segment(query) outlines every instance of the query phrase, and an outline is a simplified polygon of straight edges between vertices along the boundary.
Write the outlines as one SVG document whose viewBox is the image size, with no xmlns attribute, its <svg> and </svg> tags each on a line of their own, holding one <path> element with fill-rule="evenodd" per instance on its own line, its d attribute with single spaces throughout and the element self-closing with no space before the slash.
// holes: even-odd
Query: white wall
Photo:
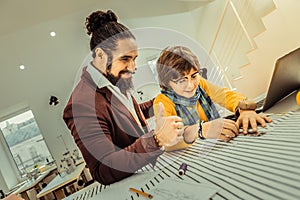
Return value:
<svg viewBox="0 0 300 200">
<path fill-rule="evenodd" d="M 241 69 L 241 73 L 244 78 L 236 81 L 235 83 L 240 91 L 246 91 L 250 97 L 255 97 L 265 92 L 266 91 L 270 81 L 276 59 L 297 48 L 300 47 L 300 42 L 299 38 L 300 32 L 300 26 L 296 23 L 300 21 L 300 12 L 299 14 L 300 1 L 296 0 L 274 0 L 277 9 L 265 17 L 263 21 L 266 27 L 266 31 L 256 37 L 255 40 L 258 46 L 257 50 L 249 53 L 248 56 L 251 64 Z"/>
<path fill-rule="evenodd" d="M 6 74 L 0 81 L 1 99 L 0 112 L 0 117 L 5 117 L 5 114 L 29 107 L 32 111 L 36 119 L 38 125 L 51 153 L 56 160 L 60 160 L 65 150 L 64 144 L 58 136 L 63 135 L 69 149 L 72 150 L 76 147 L 72 138 L 62 119 L 62 111 L 71 92 L 76 74 L 83 59 L 88 52 L 88 38 L 85 33 L 84 26 L 78 26 L 78 21 L 83 21 L 82 24 L 84 24 L 85 15 L 91 11 L 86 11 L 50 21 L 40 24 L 0 38 L 0 46 L 6 48 L 0 48 L 0 55 L 6 55 L 1 57 L 3 63 L 10 63 L 9 69 L 6 67 L 1 68 L 1 73 Z M 9 189 L 12 185 L 16 181 L 16 177 L 11 176 L 11 173 L 17 173 L 12 166 L 1 166 L 1 173 L 5 180 L 0 180 L 0 182 L 5 182 L 9 176 L 10 182 L 7 186 Z M 60 99 L 60 103 L 56 107 L 48 105 L 50 95 L 55 95 Z M 49 33 L 54 27 L 57 32 L 57 37 L 53 38 L 49 37 Z M 26 69 L 22 71 L 17 67 L 22 63 L 25 63 Z M 8 159 L 6 154 L 0 153 L 1 160 Z"/>
<path fill-rule="evenodd" d="M 0 146 L 0 152 L 1 158 L 0 167 L 1 171 L 0 176 L 0 189 L 1 189 L 5 192 L 9 191 L 9 189 L 16 185 L 17 185 L 18 181 L 17 177 L 13 170 L 10 169 L 14 168 L 10 165 L 12 164 L 11 160 L 8 159 L 7 155 L 8 149 L 3 146 Z M 1 139 L 0 137 L 0 142 L 4 142 L 2 137 Z"/>
<path fill-rule="evenodd" d="M 197 39 L 209 50 L 212 48 L 212 56 L 216 55 L 222 70 L 226 67 L 228 67 L 226 74 L 230 84 L 226 84 L 226 79 L 224 79 L 225 85 L 234 87 L 239 92 L 243 93 L 251 98 L 257 97 L 266 92 L 270 81 L 276 59 L 295 49 L 300 46 L 299 34 L 300 27 L 295 24 L 300 19 L 300 15 L 298 11 L 300 1 L 296 0 L 279 0 L 269 1 L 250 0 L 251 4 L 254 5 L 257 13 L 248 13 L 241 9 L 241 17 L 247 30 L 251 37 L 249 41 L 241 31 L 241 27 L 236 27 L 237 19 L 234 15 L 229 3 L 227 8 L 226 6 L 228 1 L 215 1 L 206 7 L 197 9 L 202 13 L 197 16 L 201 18 L 199 23 Z M 239 7 L 238 3 L 244 3 L 247 1 L 238 1 L 232 0 L 235 6 Z M 261 22 L 256 19 L 257 15 L 262 15 Z M 223 20 L 223 23 L 218 27 L 219 20 Z M 222 19 L 222 13 L 226 8 L 224 18 Z M 243 18 L 244 15 L 249 16 L 249 18 Z M 271 6 L 274 2 L 275 6 Z M 253 12 L 253 10 L 248 11 Z"/>
</svg>

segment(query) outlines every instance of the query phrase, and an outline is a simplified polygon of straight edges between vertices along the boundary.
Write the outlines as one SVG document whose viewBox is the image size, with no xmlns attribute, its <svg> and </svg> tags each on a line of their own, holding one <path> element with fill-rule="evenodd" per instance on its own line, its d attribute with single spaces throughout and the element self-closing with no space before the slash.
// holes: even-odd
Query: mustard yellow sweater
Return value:
<svg viewBox="0 0 300 200">
<path fill-rule="evenodd" d="M 244 99 L 247 98 L 243 95 L 232 91 L 227 88 L 220 87 L 209 82 L 203 78 L 201 78 L 199 83 L 201 88 L 208 94 L 213 102 L 227 109 L 232 112 L 234 112 L 237 106 L 239 101 Z M 158 109 L 158 103 L 161 102 L 163 103 L 165 110 L 165 115 L 168 116 L 172 116 L 177 115 L 175 107 L 175 105 L 168 97 L 163 94 L 158 94 L 154 101 L 154 111 L 155 115 L 157 115 Z M 198 101 L 195 107 L 195 108 L 201 120 L 208 121 L 208 119 L 202 107 Z M 182 149 L 187 147 L 191 145 L 189 145 L 183 142 L 182 142 L 170 147 L 166 148 L 167 151 Z"/>
</svg>

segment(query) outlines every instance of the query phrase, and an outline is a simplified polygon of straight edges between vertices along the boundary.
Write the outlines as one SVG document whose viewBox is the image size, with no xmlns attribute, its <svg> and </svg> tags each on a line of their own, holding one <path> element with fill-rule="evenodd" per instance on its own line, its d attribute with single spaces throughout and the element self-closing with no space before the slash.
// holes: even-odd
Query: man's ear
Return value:
<svg viewBox="0 0 300 200">
<path fill-rule="evenodd" d="M 94 50 L 94 54 L 95 56 L 93 62 L 94 66 L 104 73 L 106 69 L 108 56 L 107 55 L 104 50 L 99 47 L 98 47 Z"/>
<path fill-rule="evenodd" d="M 104 51 L 100 48 L 99 47 L 95 49 L 95 56 L 101 59 L 103 59 L 104 54 L 105 55 Z"/>
</svg>

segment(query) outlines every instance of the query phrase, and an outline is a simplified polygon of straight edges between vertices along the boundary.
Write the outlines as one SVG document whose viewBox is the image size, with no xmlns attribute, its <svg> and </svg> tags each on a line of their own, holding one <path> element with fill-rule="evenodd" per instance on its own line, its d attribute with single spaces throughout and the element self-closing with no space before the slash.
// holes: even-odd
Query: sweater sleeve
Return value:
<svg viewBox="0 0 300 200">
<path fill-rule="evenodd" d="M 205 90 L 210 97 L 214 103 L 216 103 L 232 112 L 234 112 L 239 102 L 240 101 L 247 98 L 243 95 L 228 89 L 228 88 L 218 86 L 213 84 L 202 78 L 201 78 L 200 82 L 200 86 Z"/>
<path fill-rule="evenodd" d="M 175 105 L 168 97 L 163 94 L 158 94 L 154 101 L 154 115 L 156 116 L 158 112 L 159 106 L 160 101 L 164 106 L 165 112 L 165 116 L 177 116 L 176 109 L 175 110 Z"/>
</svg>

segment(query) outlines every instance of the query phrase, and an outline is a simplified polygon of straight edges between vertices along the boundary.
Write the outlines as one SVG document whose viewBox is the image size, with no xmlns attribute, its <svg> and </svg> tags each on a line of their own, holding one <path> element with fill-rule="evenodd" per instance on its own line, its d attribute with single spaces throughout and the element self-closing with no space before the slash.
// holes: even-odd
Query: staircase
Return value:
<svg viewBox="0 0 300 200">
<path fill-rule="evenodd" d="M 252 62 L 248 59 L 248 54 L 256 50 L 258 45 L 255 40 L 255 38 L 267 30 L 262 19 L 271 13 L 277 8 L 272 0 L 227 0 L 225 1 L 215 1 L 206 6 L 202 19 L 204 19 L 209 22 L 201 22 L 199 40 L 201 41 L 205 38 L 207 45 L 208 53 L 214 62 L 218 67 L 218 69 L 208 75 L 214 79 L 222 79 L 222 80 L 226 87 L 233 89 L 237 88 L 235 83 L 244 77 L 240 71 Z M 211 32 L 215 32 L 214 36 L 205 35 L 203 30 L 207 30 Z"/>
<path fill-rule="evenodd" d="M 247 53 L 247 56 L 249 63 L 239 68 L 239 71 L 241 75 L 239 79 L 233 80 L 233 84 L 237 86 L 240 91 L 249 91 L 248 97 L 254 98 L 264 94 L 267 90 L 274 69 L 275 63 L 277 59 L 299 47 L 300 43 L 299 37 L 300 33 L 300 29 L 297 23 L 300 19 L 299 6 L 300 8 L 300 1 L 296 0 L 272 0 L 276 8 L 273 12 L 266 13 L 262 18 L 263 26 L 264 24 L 266 30 L 260 34 L 252 38 L 256 45 L 257 48 Z M 252 90 L 249 86 L 251 82 Z"/>
</svg>

